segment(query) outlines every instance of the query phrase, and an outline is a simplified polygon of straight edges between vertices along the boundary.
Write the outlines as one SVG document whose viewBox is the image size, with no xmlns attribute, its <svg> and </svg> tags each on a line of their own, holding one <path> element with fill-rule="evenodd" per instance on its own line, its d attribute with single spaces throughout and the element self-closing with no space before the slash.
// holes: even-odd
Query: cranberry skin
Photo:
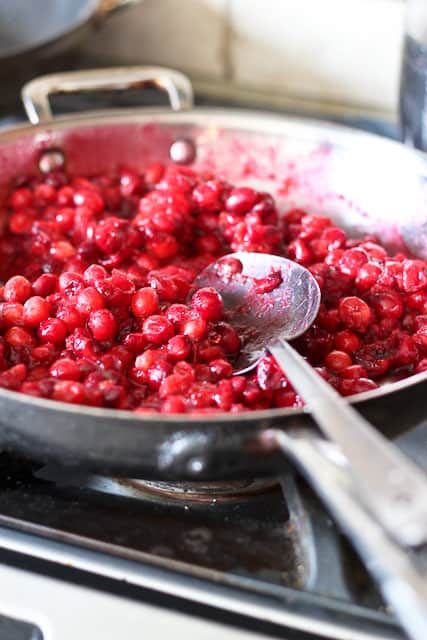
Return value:
<svg viewBox="0 0 427 640">
<path fill-rule="evenodd" d="M 215 289 L 208 287 L 197 290 L 192 298 L 191 303 L 192 307 L 198 314 L 202 318 L 206 321 L 217 322 L 222 318 L 224 308 L 224 304 L 221 296 Z"/>
<path fill-rule="evenodd" d="M 89 314 L 88 322 L 88 326 L 94 338 L 100 341 L 112 340 L 116 335 L 118 329 L 116 319 L 110 310 L 106 309 L 99 309 Z"/>
<path fill-rule="evenodd" d="M 402 277 L 402 288 L 407 293 L 415 293 L 426 288 L 427 284 L 427 268 L 424 262 L 417 260 L 405 260 L 404 263 Z"/>
<path fill-rule="evenodd" d="M 350 367 L 352 364 L 352 360 L 348 353 L 342 351 L 334 350 L 329 353 L 325 358 L 325 366 L 330 370 L 334 372 L 339 372 L 347 367 Z"/>
<path fill-rule="evenodd" d="M 81 291 L 84 287 L 84 282 L 83 278 L 80 274 L 75 272 L 66 271 L 60 274 L 58 283 L 59 289 L 62 292 L 66 295 L 73 295 Z"/>
<path fill-rule="evenodd" d="M 193 191 L 193 200 L 199 207 L 205 211 L 219 211 L 222 207 L 222 202 L 223 184 L 217 180 L 210 180 L 195 187 Z"/>
<path fill-rule="evenodd" d="M 7 330 L 4 336 L 5 342 L 12 347 L 19 348 L 23 347 L 26 348 L 35 347 L 35 340 L 32 334 L 26 330 L 20 327 L 14 326 Z"/>
<path fill-rule="evenodd" d="M 388 318 L 400 318 L 403 313 L 403 303 L 399 294 L 393 291 L 382 291 L 372 296 L 372 305 L 375 310 L 381 317 Z"/>
<path fill-rule="evenodd" d="M 340 317 L 343 323 L 350 329 L 361 332 L 365 332 L 371 320 L 371 312 L 370 308 L 366 302 L 360 298 L 355 296 L 349 296 L 344 298 L 339 302 L 339 306 L 338 308 Z"/>
<path fill-rule="evenodd" d="M 157 315 L 152 315 L 144 321 L 142 328 L 142 333 L 148 342 L 158 345 L 166 343 L 175 333 L 173 325 L 165 316 Z"/>
<path fill-rule="evenodd" d="M 133 353 L 137 353 L 137 354 L 141 353 L 147 344 L 147 340 L 142 333 L 138 333 L 130 333 L 126 335 L 123 339 L 123 344 L 127 349 Z"/>
<path fill-rule="evenodd" d="M 25 187 L 21 187 L 13 191 L 9 198 L 9 203 L 11 207 L 17 210 L 33 206 L 33 194 L 30 189 Z"/>
<path fill-rule="evenodd" d="M 6 282 L 4 286 L 3 293 L 4 299 L 8 302 L 14 302 L 23 303 L 31 296 L 32 292 L 32 285 L 25 277 L 17 275 L 11 278 Z"/>
<path fill-rule="evenodd" d="M 159 296 L 153 288 L 149 287 L 145 287 L 138 290 L 132 297 L 131 304 L 132 313 L 139 318 L 146 318 L 156 313 L 159 307 Z"/>
<path fill-rule="evenodd" d="M 62 380 L 78 381 L 82 378 L 82 373 L 81 369 L 76 361 L 66 358 L 59 359 L 52 364 L 49 370 L 49 375 L 55 378 Z"/>
<path fill-rule="evenodd" d="M 43 274 L 36 279 L 32 286 L 34 294 L 38 296 L 45 297 L 55 292 L 58 283 L 58 279 L 56 275 L 47 273 Z"/>
<path fill-rule="evenodd" d="M 170 396 L 165 399 L 161 407 L 161 413 L 170 414 L 182 414 L 187 412 L 187 407 L 184 398 L 181 396 L 177 395 L 175 396 Z"/>
<path fill-rule="evenodd" d="M 344 379 L 340 381 L 338 390 L 342 395 L 347 396 L 354 395 L 360 393 L 377 389 L 378 385 L 372 380 L 368 378 L 361 378 L 357 379 Z"/>
<path fill-rule="evenodd" d="M 1 373 L 0 374 L 0 387 L 2 387 L 13 390 L 19 390 L 26 377 L 26 368 L 24 364 L 20 363 Z"/>
<path fill-rule="evenodd" d="M 248 187 L 240 187 L 232 189 L 225 201 L 225 210 L 234 214 L 242 214 L 250 211 L 255 204 L 256 204 L 257 196 L 256 192 L 252 189 Z"/>
<path fill-rule="evenodd" d="M 181 376 L 174 373 L 164 378 L 161 383 L 159 389 L 159 396 L 162 398 L 166 398 L 170 396 L 181 395 L 185 395 L 188 391 L 190 387 L 192 382 L 189 378 Z"/>
<path fill-rule="evenodd" d="M 61 320 L 57 318 L 49 318 L 40 323 L 38 331 L 38 335 L 41 341 L 44 342 L 60 343 L 64 341 L 67 334 L 67 325 Z"/>
<path fill-rule="evenodd" d="M 83 272 L 83 277 L 84 283 L 88 286 L 95 286 L 98 281 L 104 280 L 108 277 L 108 273 L 106 269 L 100 265 L 96 264 L 92 264 Z"/>
<path fill-rule="evenodd" d="M 79 292 L 77 296 L 76 303 L 76 308 L 78 312 L 85 316 L 86 316 L 93 312 L 98 310 L 104 308 L 104 300 L 101 294 L 93 287 L 87 287 Z"/>
<path fill-rule="evenodd" d="M 305 242 L 301 239 L 297 239 L 290 243 L 289 243 L 287 252 L 288 254 L 288 258 L 297 262 L 304 265 L 308 264 L 313 260 L 313 256 L 309 248 Z"/>
<path fill-rule="evenodd" d="M 207 331 L 207 324 L 205 320 L 199 317 L 187 320 L 183 325 L 182 330 L 183 334 L 197 341 L 202 339 L 206 335 Z"/>
<path fill-rule="evenodd" d="M 84 385 L 79 382 L 67 380 L 59 380 L 55 385 L 52 395 L 52 399 L 63 402 L 75 404 L 81 404 L 85 402 L 86 398 L 86 393 Z"/>
<path fill-rule="evenodd" d="M 275 360 L 272 356 L 268 355 L 262 358 L 259 363 L 256 370 L 256 376 L 259 387 L 265 391 L 272 391 L 286 386 L 287 382 L 280 367 L 277 364 Z"/>
<path fill-rule="evenodd" d="M 39 323 L 48 318 L 50 313 L 50 305 L 44 298 L 37 296 L 33 296 L 26 301 L 24 305 L 23 315 L 23 319 L 25 324 L 30 327 L 35 327 L 39 325 Z"/>
<path fill-rule="evenodd" d="M 362 250 L 356 248 L 344 251 L 338 262 L 338 267 L 341 272 L 354 278 L 356 277 L 358 273 L 360 268 L 367 262 L 367 258 L 366 253 Z"/>
<path fill-rule="evenodd" d="M 191 341 L 189 337 L 184 335 L 178 335 L 171 337 L 167 344 L 167 350 L 169 358 L 173 360 L 178 361 L 187 360 L 192 353 L 192 348 Z"/>
<path fill-rule="evenodd" d="M 1 303 L 0 308 L 0 320 L 3 327 L 19 326 L 24 324 L 23 315 L 24 311 L 22 305 L 18 303 Z"/>
<path fill-rule="evenodd" d="M 351 331 L 347 330 L 339 331 L 335 336 L 334 341 L 334 347 L 339 351 L 343 351 L 350 354 L 353 353 L 359 349 L 361 345 L 361 341 L 358 335 Z"/>
<path fill-rule="evenodd" d="M 154 390 L 157 390 L 168 375 L 169 376 L 172 372 L 172 365 L 165 360 L 161 360 L 156 362 L 150 366 L 146 373 L 146 380 L 150 388 Z"/>
<path fill-rule="evenodd" d="M 364 263 L 359 270 L 356 277 L 355 283 L 358 290 L 363 291 L 367 291 L 371 289 L 377 281 L 382 272 L 381 268 L 377 265 L 372 263 Z"/>
<path fill-rule="evenodd" d="M 227 281 L 231 280 L 234 276 L 242 272 L 243 266 L 240 260 L 234 257 L 225 257 L 218 261 L 217 271 L 217 275 L 224 280 Z"/>
<path fill-rule="evenodd" d="M 232 365 L 225 359 L 217 359 L 209 362 L 209 368 L 211 373 L 211 377 L 212 381 L 219 381 L 225 378 L 228 378 L 232 375 L 233 371 Z"/>
<path fill-rule="evenodd" d="M 75 192 L 73 198 L 74 204 L 77 206 L 82 206 L 86 207 L 94 213 L 97 214 L 101 213 L 104 209 L 104 202 L 102 196 L 98 193 L 92 190 L 86 189 L 80 189 Z"/>
</svg>

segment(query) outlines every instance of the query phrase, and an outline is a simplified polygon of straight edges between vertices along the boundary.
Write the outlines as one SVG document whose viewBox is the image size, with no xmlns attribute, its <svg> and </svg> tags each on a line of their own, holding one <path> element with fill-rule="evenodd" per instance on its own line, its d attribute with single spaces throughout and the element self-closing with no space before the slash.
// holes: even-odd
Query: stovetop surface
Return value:
<svg viewBox="0 0 427 640">
<path fill-rule="evenodd" d="M 51 466 L 42 468 L 4 453 L 0 455 L 0 567 L 20 567 L 37 574 L 53 575 L 68 583 L 82 583 L 103 593 L 112 592 L 131 599 L 147 598 L 147 589 L 174 599 L 161 605 L 168 609 L 182 606 L 193 615 L 219 620 L 223 615 L 239 615 L 239 622 L 228 619 L 225 623 L 253 631 L 259 627 L 264 635 L 293 639 L 324 637 L 345 639 L 368 638 L 398 639 L 404 637 L 356 555 L 323 510 L 309 488 L 299 479 L 289 475 L 277 483 L 223 500 L 219 495 L 200 498 L 184 492 L 178 495 L 159 494 L 156 489 Z M 21 640 L 40 637 L 34 626 L 0 617 L 0 640 Z M 397 130 L 393 125 L 364 118 L 350 120 L 338 116 L 332 120 L 396 138 Z M 421 462 L 427 460 L 427 433 L 424 429 L 406 437 L 404 448 Z M 7 125 L 22 119 L 22 114 L 8 113 L 0 124 Z M 58 100 L 58 111 L 68 111 L 70 104 Z M 197 104 L 209 104 L 208 100 L 198 97 Z M 87 102 L 81 101 L 72 106 L 84 108 Z M 144 98 L 152 105 L 152 95 Z"/>
</svg>

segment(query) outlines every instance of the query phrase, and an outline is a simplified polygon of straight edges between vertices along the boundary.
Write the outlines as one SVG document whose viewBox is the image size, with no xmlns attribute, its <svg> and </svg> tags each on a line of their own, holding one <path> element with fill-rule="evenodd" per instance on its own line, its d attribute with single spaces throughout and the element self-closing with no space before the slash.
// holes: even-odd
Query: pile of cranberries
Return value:
<svg viewBox="0 0 427 640">
<path fill-rule="evenodd" d="M 237 251 L 256 251 L 285 256 L 309 268 L 322 290 L 322 303 L 315 324 L 294 344 L 324 378 L 344 396 L 376 388 L 384 377 L 402 377 L 427 369 L 427 264 L 400 254 L 392 256 L 373 238 L 352 240 L 328 218 L 293 209 L 280 219 L 272 196 L 246 187 L 235 187 L 213 175 L 197 173 L 189 168 L 153 164 L 141 174 L 126 166 L 113 173 L 85 178 L 54 171 L 47 176 L 22 180 L 13 186 L 7 198 L 3 232 L 0 241 L 0 365 L 0 386 L 35 396 L 86 405 L 150 412 L 174 413 L 259 410 L 274 407 L 298 407 L 303 403 L 270 355 L 263 358 L 255 371 L 245 376 L 232 376 L 232 363 L 241 346 L 240 338 L 224 316 L 222 299 L 212 288 L 200 289 L 188 303 L 190 284 L 201 269 L 222 255 Z"/>
</svg>

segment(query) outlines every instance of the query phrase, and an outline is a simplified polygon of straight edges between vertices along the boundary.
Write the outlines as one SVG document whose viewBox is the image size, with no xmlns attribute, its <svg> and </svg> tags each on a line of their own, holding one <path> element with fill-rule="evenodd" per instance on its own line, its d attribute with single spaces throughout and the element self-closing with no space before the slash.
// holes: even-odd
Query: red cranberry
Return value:
<svg viewBox="0 0 427 640">
<path fill-rule="evenodd" d="M 138 290 L 132 297 L 131 304 L 132 311 L 135 316 L 141 318 L 146 318 L 156 313 L 159 307 L 159 299 L 158 295 L 154 289 L 150 287 L 145 287 Z"/>
<path fill-rule="evenodd" d="M 86 316 L 93 312 L 103 308 L 105 306 L 103 298 L 99 292 L 93 287 L 87 287 L 79 292 L 77 296 L 76 303 L 76 308 L 79 313 Z"/>
<path fill-rule="evenodd" d="M 117 330 L 117 323 L 115 318 L 111 311 L 107 309 L 100 309 L 89 313 L 88 326 L 91 331 L 94 338 L 101 341 L 110 340 L 115 337 Z"/>
<path fill-rule="evenodd" d="M 77 362 L 70 359 L 64 358 L 58 360 L 50 366 L 49 372 L 50 376 L 62 380 L 80 381 L 82 374 L 82 372 Z"/>
<path fill-rule="evenodd" d="M 325 364 L 327 368 L 334 372 L 339 372 L 344 369 L 352 365 L 352 360 L 348 353 L 344 351 L 339 351 L 335 350 L 330 352 L 325 359 Z"/>
<path fill-rule="evenodd" d="M 208 287 L 197 290 L 192 298 L 191 303 L 194 310 L 196 310 L 200 317 L 207 321 L 216 322 L 220 320 L 222 316 L 224 308 L 222 297 L 215 289 Z"/>
<path fill-rule="evenodd" d="M 31 295 L 32 291 L 32 286 L 30 282 L 25 278 L 18 275 L 14 276 L 7 281 L 4 286 L 3 293 L 4 299 L 9 302 L 15 302 L 22 303 L 26 301 Z"/>
<path fill-rule="evenodd" d="M 349 329 L 351 329 L 362 332 L 365 332 L 371 320 L 371 311 L 367 303 L 360 298 L 355 296 L 350 296 L 342 299 L 339 304 L 339 310 L 340 318 Z"/>
<path fill-rule="evenodd" d="M 33 327 L 38 326 L 40 322 L 47 319 L 49 317 L 50 309 L 50 304 L 43 298 L 39 296 L 34 296 L 27 299 L 24 305 L 23 312 L 23 317 L 24 323 L 28 326 Z"/>
<path fill-rule="evenodd" d="M 59 343 L 65 340 L 67 333 L 67 325 L 61 320 L 57 318 L 48 318 L 40 323 L 38 334 L 39 337 L 42 342 L 46 342 Z"/>
<path fill-rule="evenodd" d="M 76 404 L 81 404 L 85 402 L 86 394 L 84 385 L 76 381 L 64 380 L 59 380 L 55 385 L 52 396 L 54 400 Z"/>
<path fill-rule="evenodd" d="M 152 315 L 144 321 L 142 328 L 142 333 L 147 340 L 147 341 L 157 345 L 166 343 L 174 334 L 174 327 L 166 317 L 159 315 Z"/>
</svg>

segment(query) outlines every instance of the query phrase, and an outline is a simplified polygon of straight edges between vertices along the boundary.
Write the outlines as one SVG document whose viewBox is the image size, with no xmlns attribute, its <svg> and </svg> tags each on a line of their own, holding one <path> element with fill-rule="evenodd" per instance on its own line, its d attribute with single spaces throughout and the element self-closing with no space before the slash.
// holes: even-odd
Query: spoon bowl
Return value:
<svg viewBox="0 0 427 640">
<path fill-rule="evenodd" d="M 308 270 L 297 263 L 281 257 L 267 254 L 238 252 L 229 255 L 208 266 L 195 278 L 192 291 L 205 287 L 212 287 L 221 294 L 224 304 L 225 319 L 233 325 L 242 341 L 242 348 L 233 363 L 235 375 L 246 373 L 255 367 L 266 352 L 268 344 L 280 338 L 287 341 L 302 335 L 315 320 L 320 305 L 321 293 L 316 280 Z"/>
</svg>

